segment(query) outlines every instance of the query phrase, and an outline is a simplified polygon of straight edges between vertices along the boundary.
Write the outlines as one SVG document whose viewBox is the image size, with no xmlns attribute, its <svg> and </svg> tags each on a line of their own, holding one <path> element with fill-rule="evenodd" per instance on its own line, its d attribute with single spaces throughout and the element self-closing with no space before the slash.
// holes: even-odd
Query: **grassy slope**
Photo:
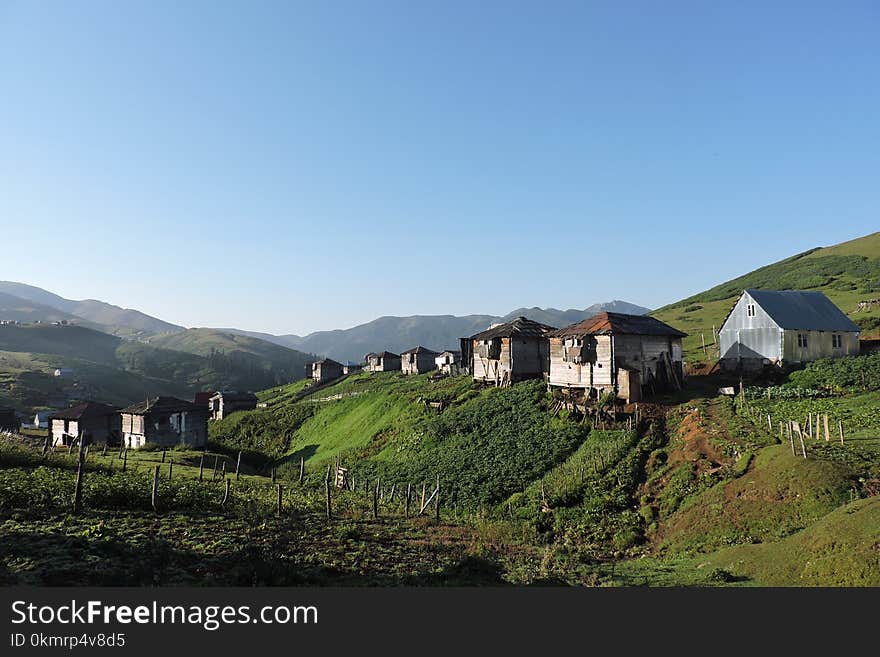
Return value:
<svg viewBox="0 0 880 657">
<path fill-rule="evenodd" d="M 837 305 L 855 319 L 880 321 L 880 307 L 867 312 L 853 314 L 859 300 L 880 298 L 880 233 L 876 233 L 832 247 L 815 249 L 764 267 L 685 299 L 657 310 L 652 315 L 688 333 L 689 337 L 684 342 L 686 357 L 689 361 L 705 360 L 702 353 L 700 333 L 704 333 L 710 344 L 713 324 L 718 330 L 743 289 L 748 288 L 781 289 L 808 289 L 822 291 Z M 876 334 L 878 329 L 870 329 L 866 334 Z"/>
<path fill-rule="evenodd" d="M 49 400 L 90 398 L 116 404 L 127 404 L 151 395 L 167 394 L 189 398 L 196 390 L 227 388 L 257 389 L 303 376 L 305 355 L 272 345 L 260 356 L 243 352 L 208 356 L 161 348 L 135 341 L 128 341 L 80 326 L 1 326 L 0 332 L 0 403 L 10 404 L 24 411 L 45 407 Z M 75 371 L 69 379 L 60 381 L 50 375 L 55 368 L 69 368 Z M 253 344 L 261 341 L 252 340 L 248 348 L 256 350 Z"/>
</svg>

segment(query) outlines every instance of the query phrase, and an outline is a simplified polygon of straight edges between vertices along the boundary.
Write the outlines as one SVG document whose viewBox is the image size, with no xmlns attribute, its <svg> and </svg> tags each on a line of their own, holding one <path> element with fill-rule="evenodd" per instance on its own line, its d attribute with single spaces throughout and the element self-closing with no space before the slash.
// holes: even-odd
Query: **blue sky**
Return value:
<svg viewBox="0 0 880 657">
<path fill-rule="evenodd" d="M 192 326 L 229 326 L 287 334 L 351 326 L 382 315 L 504 313 L 520 306 L 581 307 L 613 297 L 656 307 L 793 253 L 878 231 L 880 151 L 880 6 L 875 2 L 636 2 L 127 2 L 0 2 L 0 279 L 30 282 L 71 298 L 98 298 Z"/>
</svg>

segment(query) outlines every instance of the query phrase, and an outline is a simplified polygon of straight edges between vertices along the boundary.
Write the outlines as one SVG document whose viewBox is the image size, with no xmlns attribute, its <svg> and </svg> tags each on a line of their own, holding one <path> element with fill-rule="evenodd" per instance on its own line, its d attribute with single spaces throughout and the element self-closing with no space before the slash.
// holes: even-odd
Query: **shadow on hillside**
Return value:
<svg viewBox="0 0 880 657">
<path fill-rule="evenodd" d="M 313 456 L 315 455 L 319 446 L 318 444 L 309 444 L 283 457 L 278 462 L 278 464 L 291 463 L 299 463 L 300 459 L 307 461 Z"/>
<path fill-rule="evenodd" d="M 284 554 L 277 547 L 249 543 L 219 556 L 183 549 L 166 540 L 154 538 L 131 543 L 115 539 L 103 539 L 35 532 L 22 532 L 7 536 L 0 543 L 0 585 L 69 586 L 155 586 L 159 585 L 226 586 L 479 586 L 504 586 L 500 564 L 487 559 L 467 556 L 438 572 L 425 563 L 424 569 L 406 573 L 394 572 L 397 563 L 384 564 L 388 570 L 362 571 L 328 558 L 329 567 L 296 549 Z"/>
</svg>

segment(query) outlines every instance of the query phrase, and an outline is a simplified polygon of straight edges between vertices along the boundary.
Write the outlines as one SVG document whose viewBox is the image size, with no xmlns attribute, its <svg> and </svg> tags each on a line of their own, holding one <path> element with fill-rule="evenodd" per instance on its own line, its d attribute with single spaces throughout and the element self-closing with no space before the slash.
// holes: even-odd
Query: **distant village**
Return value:
<svg viewBox="0 0 880 657">
<path fill-rule="evenodd" d="M 687 334 L 651 316 L 603 312 L 561 329 L 521 317 L 460 339 L 459 349 L 437 351 L 418 345 L 399 354 L 388 351 L 366 353 L 362 363 L 340 363 L 327 357 L 308 364 L 307 375 L 314 381 L 310 391 L 357 372 L 399 372 L 408 376 L 433 372 L 438 376 L 470 375 L 474 381 L 502 387 L 527 379 L 543 379 L 550 390 L 561 390 L 573 402 L 587 405 L 606 395 L 628 405 L 664 391 L 679 390 L 686 384 L 682 340 Z M 776 291 L 745 289 L 717 333 L 721 356 L 717 364 L 722 370 L 751 372 L 797 365 L 822 358 L 857 355 L 860 348 L 860 328 L 820 291 Z M 234 412 L 258 408 L 258 398 L 251 392 L 213 391 L 197 393 L 192 402 L 165 396 L 154 397 L 121 409 L 90 400 L 64 410 L 36 414 L 31 427 L 48 431 L 47 445 L 70 445 L 82 442 L 121 444 L 134 450 L 149 443 L 161 446 L 188 445 L 200 448 L 208 442 L 208 421 L 221 420 Z M 13 408 L 0 407 L 0 430 L 17 431 L 22 424 Z M 55 376 L 65 376 L 65 370 L 57 370 Z"/>
</svg>

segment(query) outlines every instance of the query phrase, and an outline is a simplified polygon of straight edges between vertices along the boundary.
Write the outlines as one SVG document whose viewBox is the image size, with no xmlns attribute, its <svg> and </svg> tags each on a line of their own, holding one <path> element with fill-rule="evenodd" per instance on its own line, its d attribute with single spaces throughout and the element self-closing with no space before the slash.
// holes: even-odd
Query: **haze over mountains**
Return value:
<svg viewBox="0 0 880 657">
<path fill-rule="evenodd" d="M 206 356 L 206 344 L 217 341 L 217 334 L 223 333 L 247 336 L 293 350 L 343 360 L 359 361 L 367 351 L 383 349 L 400 351 L 420 344 L 435 349 L 457 348 L 460 337 L 470 335 L 486 328 L 491 324 L 522 316 L 547 324 L 559 327 L 576 322 L 602 310 L 638 314 L 648 313 L 650 309 L 617 300 L 593 305 L 581 310 L 565 310 L 533 308 L 520 308 L 503 316 L 487 315 L 469 315 L 460 317 L 451 315 L 392 317 L 386 316 L 352 328 L 316 332 L 305 336 L 291 335 L 276 335 L 233 328 L 201 329 L 184 339 L 169 341 L 176 345 L 185 345 L 182 351 Z M 113 335 L 168 346 L 167 335 L 197 331 L 152 317 L 136 310 L 123 308 L 97 300 L 73 301 L 37 287 L 21 283 L 0 281 L 0 319 L 33 322 L 69 321 Z M 206 331 L 213 331 L 212 340 L 206 340 Z"/>
</svg>

